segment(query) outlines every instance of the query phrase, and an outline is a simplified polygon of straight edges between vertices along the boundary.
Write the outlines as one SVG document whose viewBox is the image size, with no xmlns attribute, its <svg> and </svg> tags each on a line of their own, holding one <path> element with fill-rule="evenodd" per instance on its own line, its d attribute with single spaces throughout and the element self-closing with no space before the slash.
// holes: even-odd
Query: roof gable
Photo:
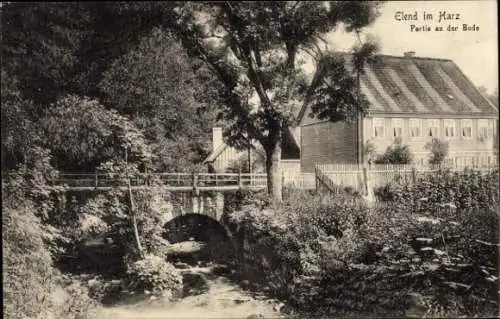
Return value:
<svg viewBox="0 0 500 319">
<path fill-rule="evenodd" d="M 373 113 L 452 114 L 497 115 L 498 111 L 497 107 L 491 103 L 463 73 L 460 69 L 452 60 L 420 57 L 401 57 L 385 55 L 377 55 L 374 60 L 366 65 L 364 72 L 361 76 L 360 88 L 370 102 L 369 111 Z M 299 121 L 300 125 L 318 121 L 309 117 L 311 112 L 309 106 L 304 106 Z M 346 64 L 350 64 L 352 54 L 344 54 Z"/>
</svg>

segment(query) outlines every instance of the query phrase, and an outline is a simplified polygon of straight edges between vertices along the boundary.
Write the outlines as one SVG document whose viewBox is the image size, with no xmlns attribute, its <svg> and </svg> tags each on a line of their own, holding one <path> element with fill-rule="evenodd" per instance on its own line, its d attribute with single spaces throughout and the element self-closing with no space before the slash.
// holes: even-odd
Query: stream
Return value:
<svg viewBox="0 0 500 319">
<path fill-rule="evenodd" d="M 171 301 L 166 298 L 159 298 L 151 297 L 145 300 L 133 301 L 128 300 L 103 309 L 100 318 L 121 318 L 125 319 L 138 318 L 284 318 L 280 311 L 283 304 L 276 300 L 270 298 L 252 288 L 250 283 L 246 280 L 237 279 L 236 271 L 221 260 L 208 258 L 202 253 L 204 249 L 204 243 L 193 241 L 186 241 L 174 244 L 170 249 L 168 258 L 183 275 L 183 290 L 181 298 Z"/>
</svg>

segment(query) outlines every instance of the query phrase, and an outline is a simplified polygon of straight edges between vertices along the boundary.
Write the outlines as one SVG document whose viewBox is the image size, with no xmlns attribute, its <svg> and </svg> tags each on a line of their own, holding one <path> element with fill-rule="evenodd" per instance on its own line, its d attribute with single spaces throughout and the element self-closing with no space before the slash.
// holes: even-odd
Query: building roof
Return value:
<svg viewBox="0 0 500 319">
<path fill-rule="evenodd" d="M 282 158 L 285 159 L 300 158 L 300 143 L 294 133 L 292 128 L 288 128 L 284 133 L 283 137 L 282 150 Z M 203 162 L 203 164 L 207 164 L 215 162 L 220 155 L 230 146 L 224 142 L 215 149 L 216 150 L 211 151 L 207 158 Z M 255 149 L 259 149 L 259 145 L 256 143 L 254 144 Z"/>
<path fill-rule="evenodd" d="M 361 76 L 360 86 L 362 91 L 370 102 L 369 113 L 375 113 L 448 114 L 498 115 L 498 108 L 483 95 L 452 60 L 409 56 L 402 57 L 385 55 L 377 55 L 374 60 L 366 64 L 365 71 Z M 351 59 L 352 54 L 343 54 L 347 62 Z M 302 113 L 302 117 L 311 112 L 304 109 Z"/>
</svg>

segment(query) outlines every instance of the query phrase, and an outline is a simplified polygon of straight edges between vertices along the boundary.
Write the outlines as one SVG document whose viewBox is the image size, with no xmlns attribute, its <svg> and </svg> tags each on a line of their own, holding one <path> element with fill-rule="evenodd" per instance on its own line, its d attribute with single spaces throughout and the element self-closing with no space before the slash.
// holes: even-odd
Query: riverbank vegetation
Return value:
<svg viewBox="0 0 500 319">
<path fill-rule="evenodd" d="M 415 184 L 396 183 L 389 188 L 392 195 L 389 200 L 371 208 L 366 207 L 360 200 L 349 195 L 331 197 L 327 195 L 294 193 L 281 205 L 267 204 L 254 194 L 237 197 L 233 204 L 237 211 L 232 217 L 245 237 L 245 262 L 248 275 L 254 280 L 260 280 L 261 288 L 286 301 L 288 311 L 299 316 L 397 316 L 451 317 L 464 316 L 495 316 L 498 311 L 498 273 L 498 171 L 484 175 L 471 171 L 456 173 L 442 172 L 420 177 Z"/>
</svg>

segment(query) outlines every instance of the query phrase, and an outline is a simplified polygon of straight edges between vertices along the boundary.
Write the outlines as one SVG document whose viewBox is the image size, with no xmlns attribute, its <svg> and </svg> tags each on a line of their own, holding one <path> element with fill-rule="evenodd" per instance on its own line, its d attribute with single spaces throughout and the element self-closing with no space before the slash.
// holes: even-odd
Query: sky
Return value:
<svg viewBox="0 0 500 319">
<path fill-rule="evenodd" d="M 491 94 L 498 86 L 498 37 L 497 8 L 496 1 L 486 0 L 479 1 L 387 1 L 380 9 L 381 15 L 372 25 L 364 29 L 361 35 L 362 40 L 367 34 L 375 35 L 381 45 L 381 54 L 403 56 L 405 51 L 415 51 L 415 56 L 449 59 L 454 61 L 476 86 L 485 86 Z M 357 39 L 354 35 L 345 33 L 342 28 L 328 34 L 328 48 L 336 50 L 348 50 L 356 43 Z M 403 12 L 412 18 L 416 11 L 418 20 L 396 20 L 396 12 Z M 411 25 L 418 27 L 426 26 L 431 27 L 432 31 L 411 31 Z M 454 15 L 452 19 L 439 21 L 440 12 Z M 463 24 L 479 27 L 478 31 L 463 31 Z M 432 14 L 433 20 L 423 20 L 423 12 Z M 448 25 L 458 26 L 457 31 L 446 31 Z M 442 26 L 444 31 L 435 31 L 436 26 Z"/>
</svg>

